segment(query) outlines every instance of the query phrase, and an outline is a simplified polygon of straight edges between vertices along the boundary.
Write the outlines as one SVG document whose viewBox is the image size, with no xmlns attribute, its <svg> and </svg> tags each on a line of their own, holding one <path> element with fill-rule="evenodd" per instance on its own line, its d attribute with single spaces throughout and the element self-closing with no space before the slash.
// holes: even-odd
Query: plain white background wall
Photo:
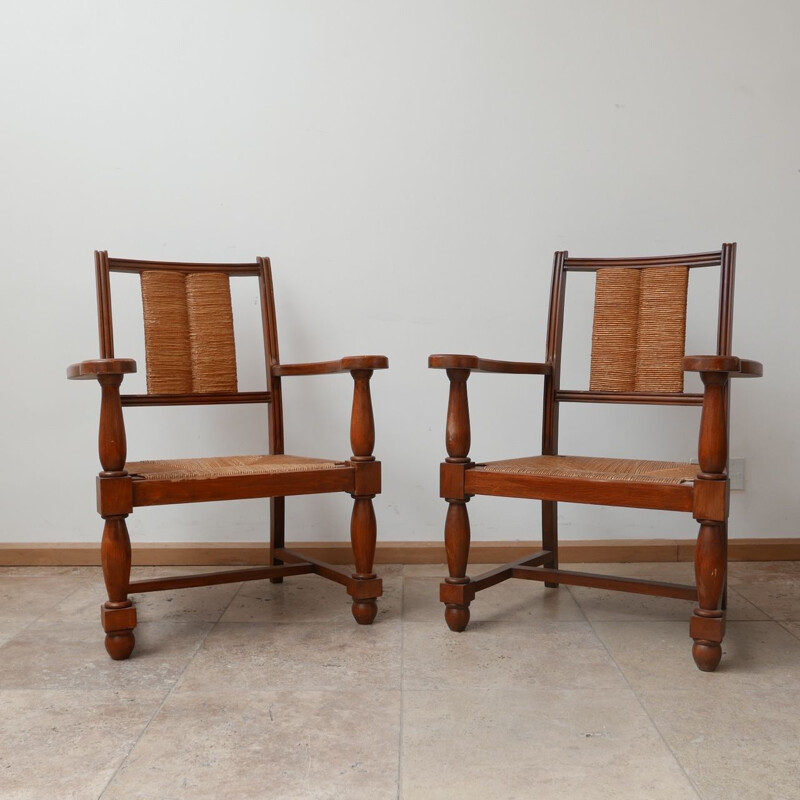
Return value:
<svg viewBox="0 0 800 800">
<path fill-rule="evenodd" d="M 92 249 L 126 257 L 202 260 L 273 258 L 283 361 L 311 361 L 367 352 L 389 354 L 392 368 L 373 377 L 378 456 L 384 461 L 384 493 L 376 503 L 381 540 L 440 540 L 445 509 L 436 492 L 447 394 L 445 375 L 425 369 L 430 352 L 476 352 L 491 358 L 542 359 L 552 252 L 566 247 L 575 255 L 637 255 L 717 249 L 722 241 L 739 241 L 734 351 L 765 362 L 765 379 L 735 384 L 732 454 L 747 457 L 747 490 L 733 496 L 733 536 L 799 535 L 800 506 L 796 484 L 798 383 L 796 234 L 800 184 L 800 5 L 795 2 L 477 1 L 329 2 L 142 2 L 135 4 L 42 0 L 4 5 L 0 23 L 2 340 L 4 348 L 1 540 L 11 542 L 98 541 L 102 525 L 93 508 L 99 392 L 94 384 L 65 381 L 66 364 L 97 355 Z M 698 410 L 564 406 L 562 452 L 692 458 Z M 260 408 L 127 411 L 131 459 L 263 450 L 267 436 Z M 541 378 L 473 376 L 473 456 L 484 460 L 538 452 Z M 347 375 L 286 380 L 287 451 L 346 457 L 351 381 Z M 133 541 L 239 541 L 264 539 L 266 501 L 136 511 L 130 521 Z M 562 506 L 563 536 L 571 538 L 693 536 L 697 526 L 680 515 Z M 538 537 L 538 504 L 478 498 L 470 505 L 475 540 Z M 347 536 L 349 497 L 289 501 L 290 537 L 329 541 Z M 567 296 L 578 305 L 568 320 L 567 345 L 575 355 L 566 371 L 574 388 L 585 387 L 592 286 L 574 284 Z M 260 346 L 252 301 L 237 292 L 243 376 L 256 389 Z M 690 327 L 689 350 L 709 352 L 708 324 Z M 117 312 L 124 328 L 136 312 L 137 288 L 121 286 L 115 301 L 131 300 L 131 310 Z M 141 356 L 137 337 L 119 336 L 118 356 Z M 700 281 L 698 297 L 714 302 L 714 288 Z"/>
</svg>

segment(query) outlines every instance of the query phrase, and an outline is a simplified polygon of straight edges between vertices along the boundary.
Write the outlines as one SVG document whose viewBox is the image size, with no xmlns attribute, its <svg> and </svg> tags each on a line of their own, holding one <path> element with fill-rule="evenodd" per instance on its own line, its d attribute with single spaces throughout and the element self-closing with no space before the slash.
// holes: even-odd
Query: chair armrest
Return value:
<svg viewBox="0 0 800 800">
<path fill-rule="evenodd" d="M 102 375 L 123 375 L 137 372 L 137 366 L 134 359 L 114 359 L 103 359 L 89 360 L 70 365 L 67 369 L 67 378 L 71 380 L 82 380 L 95 379 Z"/>
<path fill-rule="evenodd" d="M 273 367 L 274 375 L 282 377 L 305 375 L 311 375 L 334 374 L 366 369 L 371 370 L 388 368 L 388 357 L 379 355 L 364 355 L 360 356 L 351 356 L 332 361 L 295 364 L 280 364 Z"/>
<path fill-rule="evenodd" d="M 695 356 L 685 356 L 683 360 L 683 371 L 710 372 L 727 372 L 730 377 L 761 377 L 763 373 L 763 366 L 760 362 L 731 356 L 720 356 L 699 355 Z"/>
<path fill-rule="evenodd" d="M 472 355 L 446 354 L 434 354 L 429 357 L 428 364 L 429 368 L 440 369 L 465 369 L 477 372 L 516 374 L 548 375 L 552 373 L 552 366 L 547 363 L 533 362 L 503 361 L 491 359 L 485 359 Z"/>
</svg>

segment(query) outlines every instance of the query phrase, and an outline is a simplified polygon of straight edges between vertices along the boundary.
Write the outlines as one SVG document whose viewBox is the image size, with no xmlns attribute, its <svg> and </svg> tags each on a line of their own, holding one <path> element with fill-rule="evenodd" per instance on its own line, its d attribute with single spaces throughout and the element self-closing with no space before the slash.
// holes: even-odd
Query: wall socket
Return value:
<svg viewBox="0 0 800 800">
<path fill-rule="evenodd" d="M 731 491 L 744 491 L 745 487 L 745 458 L 730 458 L 728 474 L 730 482 L 730 487 Z"/>
</svg>

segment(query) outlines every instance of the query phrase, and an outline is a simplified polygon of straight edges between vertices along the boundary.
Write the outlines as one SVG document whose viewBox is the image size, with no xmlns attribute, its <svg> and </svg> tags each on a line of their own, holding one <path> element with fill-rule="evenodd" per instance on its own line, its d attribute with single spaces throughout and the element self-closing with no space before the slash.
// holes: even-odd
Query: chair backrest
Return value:
<svg viewBox="0 0 800 800">
<path fill-rule="evenodd" d="M 553 366 L 552 376 L 546 377 L 544 391 L 543 454 L 555 454 L 557 449 L 558 404 L 562 402 L 599 402 L 680 405 L 702 405 L 702 394 L 685 392 L 682 364 L 685 344 L 687 291 L 689 270 L 702 267 L 718 267 L 720 271 L 720 288 L 717 324 L 717 355 L 731 355 L 733 292 L 736 244 L 724 244 L 720 251 L 663 257 L 610 259 L 570 258 L 566 250 L 555 253 L 547 339 L 547 359 Z M 566 280 L 568 272 L 596 272 L 596 286 L 589 390 L 563 390 L 560 383 Z"/>
<path fill-rule="evenodd" d="M 243 264 L 184 263 L 110 258 L 106 251 L 95 251 L 98 305 L 98 318 L 101 358 L 114 358 L 114 343 L 110 272 L 133 273 L 140 275 L 143 306 L 147 394 L 121 394 L 122 406 L 240 403 L 270 403 L 270 441 L 273 452 L 282 453 L 282 415 L 279 378 L 272 376 L 273 366 L 278 363 L 277 331 L 271 269 L 269 258 L 259 258 L 256 262 Z M 266 391 L 238 391 L 230 279 L 243 276 L 258 277 L 265 351 Z"/>
</svg>

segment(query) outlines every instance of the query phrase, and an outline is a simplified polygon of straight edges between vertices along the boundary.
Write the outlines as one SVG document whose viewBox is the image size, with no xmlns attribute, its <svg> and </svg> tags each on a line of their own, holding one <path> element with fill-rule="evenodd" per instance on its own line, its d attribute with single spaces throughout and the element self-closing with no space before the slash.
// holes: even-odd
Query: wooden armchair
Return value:
<svg viewBox="0 0 800 800">
<path fill-rule="evenodd" d="M 372 624 L 377 611 L 376 600 L 382 593 L 382 581 L 372 572 L 377 530 L 372 499 L 380 490 L 381 466 L 373 455 L 374 429 L 369 383 L 373 370 L 389 367 L 385 356 L 356 356 L 320 363 L 280 364 L 270 259 L 262 258 L 250 264 L 191 264 L 109 258 L 106 252 L 95 252 L 101 358 L 71 365 L 66 372 L 69 379 L 96 379 L 102 388 L 99 452 L 102 469 L 97 480 L 98 511 L 105 521 L 101 553 L 108 600 L 100 607 L 108 652 L 113 659 L 128 659 L 133 649 L 137 613 L 129 594 L 269 578 L 275 584 L 287 576 L 314 573 L 343 585 L 352 597 L 352 613 L 359 624 Z M 130 582 L 131 548 L 125 520 L 135 507 L 265 497 L 270 499 L 270 542 L 263 567 Z M 127 462 L 123 406 L 220 404 L 263 403 L 268 405 L 269 451 L 268 455 Z M 355 381 L 350 433 L 353 455 L 343 462 L 284 453 L 283 415 L 281 382 L 284 377 L 330 374 L 349 372 Z M 351 531 L 355 570 L 352 574 L 287 549 L 284 540 L 285 496 L 347 491 L 354 498 Z M 115 357 L 109 274 L 113 272 L 137 273 L 141 277 L 147 370 L 147 394 L 120 394 L 124 374 L 136 372 L 135 360 Z M 230 280 L 243 276 L 258 277 L 266 363 L 266 391 L 238 391 Z"/>
<path fill-rule="evenodd" d="M 541 580 L 548 587 L 570 584 L 698 601 L 690 624 L 694 659 L 700 670 L 713 671 L 719 663 L 724 632 L 729 493 L 728 468 L 729 378 L 761 376 L 762 364 L 731 356 L 735 244 L 724 244 L 721 251 L 670 257 L 609 259 L 570 258 L 566 251 L 555 253 L 545 363 L 495 361 L 468 355 L 431 355 L 428 366 L 446 370 L 450 381 L 446 434 L 447 457 L 441 465 L 440 494 L 449 504 L 444 530 L 449 574 L 439 589 L 447 623 L 453 631 L 463 631 L 469 622 L 469 605 L 478 592 L 510 578 Z M 557 501 L 691 512 L 700 525 L 695 558 L 696 587 L 568 571 L 558 568 Z M 558 454 L 559 405 L 566 402 L 625 403 L 702 406 L 697 464 L 572 456 Z M 544 375 L 542 455 L 481 463 L 471 461 L 467 381 L 472 372 Z M 542 501 L 542 550 L 471 579 L 467 574 L 470 534 L 467 504 L 475 494 L 538 499 Z M 589 391 L 564 390 L 560 384 L 562 339 L 566 277 L 569 272 L 597 273 Z M 688 270 L 703 267 L 721 268 L 716 355 L 684 356 Z M 704 387 L 702 395 L 684 392 L 684 371 L 699 371 Z"/>
</svg>

